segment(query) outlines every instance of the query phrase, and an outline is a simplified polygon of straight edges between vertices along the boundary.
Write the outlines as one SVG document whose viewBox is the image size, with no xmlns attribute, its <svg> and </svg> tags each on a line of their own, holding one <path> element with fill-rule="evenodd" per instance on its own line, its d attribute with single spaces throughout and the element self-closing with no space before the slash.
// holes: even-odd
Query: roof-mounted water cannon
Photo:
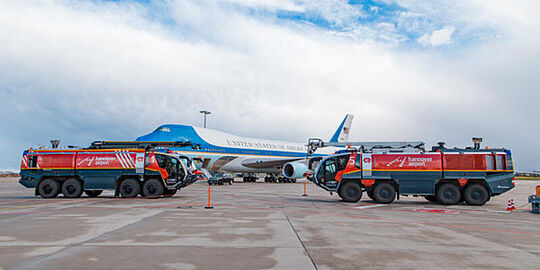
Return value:
<svg viewBox="0 0 540 270">
<path fill-rule="evenodd" d="M 60 143 L 60 140 L 52 140 L 50 141 L 52 149 L 57 149 Z"/>
<path fill-rule="evenodd" d="M 480 145 L 483 140 L 481 137 L 473 137 L 472 140 L 474 144 L 474 149 L 480 149 Z"/>
<path fill-rule="evenodd" d="M 325 147 L 323 140 L 319 138 L 310 138 L 309 140 L 308 138 L 307 151 L 307 157 L 309 158 L 317 149 L 321 147 Z"/>
<path fill-rule="evenodd" d="M 432 150 L 430 151 L 434 152 L 438 151 L 442 149 L 446 149 L 445 148 L 446 143 L 441 141 L 439 141 L 438 143 L 437 141 L 437 146 L 432 146 Z"/>
<path fill-rule="evenodd" d="M 425 147 L 425 143 L 421 141 L 392 141 L 370 142 L 325 142 L 320 139 L 316 138 L 310 138 L 307 145 L 308 149 L 308 157 L 314 153 L 318 148 L 327 147 L 341 147 L 345 148 L 349 151 L 371 152 L 374 150 L 382 150 L 387 149 L 391 151 L 394 150 L 399 150 L 410 149 L 414 151 L 420 151 L 425 152 L 424 145 Z"/>
</svg>

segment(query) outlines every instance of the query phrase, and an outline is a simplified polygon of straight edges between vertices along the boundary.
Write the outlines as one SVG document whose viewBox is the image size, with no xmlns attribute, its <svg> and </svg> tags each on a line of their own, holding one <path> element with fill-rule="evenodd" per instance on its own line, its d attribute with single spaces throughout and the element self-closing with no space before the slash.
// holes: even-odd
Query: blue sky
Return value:
<svg viewBox="0 0 540 270">
<path fill-rule="evenodd" d="M 329 137 L 346 112 L 356 115 L 351 132 L 351 140 L 425 140 L 429 145 L 441 140 L 456 146 L 470 145 L 472 136 L 483 136 L 488 145 L 509 147 L 514 151 L 518 169 L 527 170 L 540 169 L 540 160 L 535 153 L 540 150 L 535 134 L 540 133 L 536 118 L 540 113 L 537 102 L 540 26 L 535 11 L 540 9 L 538 1 L 516 1 L 510 6 L 507 1 L 455 0 L 422 1 L 416 0 L 346 1 L 329 0 L 309 1 L 269 0 L 159 1 L 80 1 L 76 0 L 26 1 L 7 0 L 0 3 L 0 105 L 4 129 L 0 136 L 0 169 L 17 169 L 20 153 L 27 147 L 48 144 L 49 139 L 56 138 L 66 144 L 83 145 L 97 139 L 133 139 L 164 123 L 201 124 L 200 109 L 207 109 L 213 112 L 209 120 L 210 127 L 240 135 L 302 142 L 313 136 Z"/>
<path fill-rule="evenodd" d="M 388 44 L 403 49 L 422 50 L 444 45 L 448 47 L 458 47 L 495 38 L 499 32 L 496 25 L 486 23 L 468 24 L 467 18 L 460 15 L 468 13 L 470 7 L 461 5 L 447 1 L 428 1 L 415 5 L 408 1 L 376 0 L 358 1 L 341 1 L 335 0 L 313 1 L 276 1 L 268 6 L 264 4 L 273 1 L 202 1 L 191 6 L 202 7 L 210 2 L 210 6 L 240 14 L 259 20 L 263 20 L 287 27 L 299 28 L 308 27 L 341 35 L 352 39 L 371 40 Z M 141 16 L 150 21 L 158 23 L 174 32 L 184 34 L 189 33 L 191 29 L 184 24 L 184 20 L 171 14 L 175 1 L 125 0 L 95 1 L 96 5 L 102 4 L 106 6 L 112 3 L 121 6 L 143 6 Z M 420 42 L 420 38 L 442 29 L 452 29 L 451 33 L 443 36 L 439 45 L 431 42 Z"/>
</svg>

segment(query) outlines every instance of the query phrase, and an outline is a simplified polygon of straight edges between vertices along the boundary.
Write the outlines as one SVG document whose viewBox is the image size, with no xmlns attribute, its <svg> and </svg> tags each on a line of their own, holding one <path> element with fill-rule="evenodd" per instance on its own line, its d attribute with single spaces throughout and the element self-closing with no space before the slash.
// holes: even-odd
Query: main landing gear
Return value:
<svg viewBox="0 0 540 270">
<path fill-rule="evenodd" d="M 281 176 L 277 177 L 276 175 L 272 174 L 267 174 L 264 179 L 265 182 L 270 183 L 296 183 L 296 179 L 294 178 L 288 178 Z"/>
</svg>

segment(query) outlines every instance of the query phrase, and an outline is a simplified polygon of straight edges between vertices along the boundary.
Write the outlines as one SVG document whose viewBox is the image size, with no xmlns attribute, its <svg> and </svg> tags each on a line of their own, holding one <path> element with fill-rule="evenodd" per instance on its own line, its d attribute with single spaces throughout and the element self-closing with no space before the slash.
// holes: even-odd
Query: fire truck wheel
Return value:
<svg viewBox="0 0 540 270">
<path fill-rule="evenodd" d="M 437 202 L 437 197 L 434 195 L 427 195 L 423 197 L 425 198 L 425 199 L 430 202 Z"/>
<path fill-rule="evenodd" d="M 57 180 L 51 179 L 43 179 L 45 180 L 41 181 L 37 187 L 38 191 L 38 194 L 43 198 L 56 198 L 60 191 L 60 185 Z"/>
<path fill-rule="evenodd" d="M 346 202 L 357 202 L 361 199 L 362 195 L 362 191 L 361 186 L 354 182 L 345 182 L 341 188 L 340 187 L 339 196 Z"/>
<path fill-rule="evenodd" d="M 392 184 L 384 182 L 376 185 L 373 191 L 373 198 L 376 202 L 386 204 L 393 202 L 396 196 L 396 190 L 395 188 Z"/>
<path fill-rule="evenodd" d="M 157 179 L 149 179 L 144 182 L 142 189 L 143 196 L 147 197 L 150 196 L 159 196 L 163 195 L 164 189 L 162 182 Z"/>
<path fill-rule="evenodd" d="M 84 191 L 87 196 L 92 197 L 97 197 L 104 191 L 102 190 L 86 190 Z"/>
<path fill-rule="evenodd" d="M 138 181 L 134 179 L 126 179 L 121 182 L 120 187 L 120 195 L 124 198 L 132 198 L 137 197 L 140 191 L 140 186 L 139 181 Z"/>
<path fill-rule="evenodd" d="M 465 189 L 464 196 L 465 202 L 470 205 L 482 205 L 486 203 L 488 201 L 489 197 L 489 193 L 487 189 L 483 186 L 479 184 L 471 184 Z"/>
<path fill-rule="evenodd" d="M 66 180 L 65 180 L 62 185 L 62 194 L 67 198 L 77 198 L 81 196 L 83 192 L 83 184 L 79 181 L 76 179 L 71 178 Z"/>
<path fill-rule="evenodd" d="M 456 185 L 449 183 L 445 183 L 441 185 L 440 185 L 437 191 L 436 197 L 438 202 L 445 205 L 451 205 L 455 204 L 459 202 L 461 197 L 461 193 L 459 189 Z"/>
</svg>

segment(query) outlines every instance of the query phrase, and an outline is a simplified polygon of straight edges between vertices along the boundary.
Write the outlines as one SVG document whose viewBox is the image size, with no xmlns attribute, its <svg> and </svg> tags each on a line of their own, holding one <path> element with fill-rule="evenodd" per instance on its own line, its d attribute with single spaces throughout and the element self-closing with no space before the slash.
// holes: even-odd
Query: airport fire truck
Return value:
<svg viewBox="0 0 540 270">
<path fill-rule="evenodd" d="M 58 142 L 52 141 L 53 145 L 52 149 L 29 149 L 24 151 L 21 162 L 20 179 L 20 184 L 28 188 L 35 188 L 35 196 L 39 195 L 44 198 L 54 198 L 61 193 L 68 198 L 76 198 L 81 196 L 84 191 L 90 198 L 98 196 L 107 189 L 115 190 L 115 196 L 119 195 L 124 198 L 136 197 L 140 194 L 145 197 L 166 195 L 173 196 L 177 190 L 194 182 L 198 179 L 198 172 L 191 169 L 191 161 L 188 157 L 171 154 L 166 147 L 197 147 L 189 142 L 135 142 L 95 141 L 87 148 L 76 148 L 58 149 Z"/>
<path fill-rule="evenodd" d="M 307 178 L 327 191 L 336 192 L 346 202 L 356 202 L 361 199 L 363 192 L 367 192 L 368 197 L 377 202 L 387 204 L 392 202 L 401 195 L 423 196 L 429 201 L 449 205 L 464 201 L 470 205 L 483 205 L 493 196 L 499 195 L 514 188 L 514 172 L 511 151 L 506 149 L 480 149 L 481 138 L 473 138 L 474 147 L 460 148 L 446 148 L 442 142 L 435 146 L 429 151 L 425 151 L 423 142 L 355 142 L 328 143 L 318 139 L 311 139 L 308 143 L 308 153 L 313 152 L 319 147 L 332 146 L 344 146 L 348 147 L 322 159 L 312 175 Z M 312 167 L 313 159 L 308 167 Z"/>
</svg>

